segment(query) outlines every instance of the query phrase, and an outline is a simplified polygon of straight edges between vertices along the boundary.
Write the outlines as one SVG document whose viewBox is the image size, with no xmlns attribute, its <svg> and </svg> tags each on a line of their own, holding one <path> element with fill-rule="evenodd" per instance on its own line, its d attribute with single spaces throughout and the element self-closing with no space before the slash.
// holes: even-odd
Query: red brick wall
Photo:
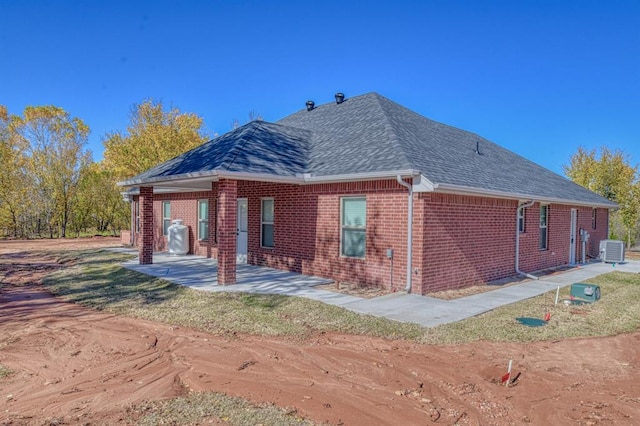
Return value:
<svg viewBox="0 0 640 426">
<path fill-rule="evenodd" d="M 254 182 L 238 182 L 238 197 L 248 198 L 248 259 L 250 263 L 332 278 L 344 282 L 391 288 L 391 262 L 386 256 L 387 247 L 394 249 L 393 270 L 393 288 L 404 288 L 406 273 L 406 230 L 407 190 L 393 180 L 350 183 L 309 185 L 304 186 Z M 364 259 L 340 257 L 340 197 L 350 195 L 362 195 L 367 198 L 366 255 Z M 274 198 L 274 248 L 260 248 L 261 216 L 261 198 Z"/>
<path fill-rule="evenodd" d="M 217 246 L 215 242 L 215 216 L 216 208 L 214 192 L 209 191 L 205 192 L 195 192 L 171 194 L 154 194 L 154 206 L 153 210 L 154 222 L 154 251 L 168 251 L 167 237 L 163 235 L 162 201 L 170 201 L 171 207 L 171 219 L 182 219 L 184 225 L 188 226 L 189 244 L 189 254 L 194 254 L 216 258 L 217 256 Z M 198 200 L 209 199 L 209 239 L 204 241 L 198 240 Z M 138 247 L 141 243 L 140 233 L 135 233 L 135 243 Z M 135 232 L 135 217 L 133 217 L 132 224 L 132 228 Z M 138 200 L 137 196 L 134 201 Z"/>
<path fill-rule="evenodd" d="M 423 272 L 422 293 L 465 287 L 498 279 L 514 274 L 515 235 L 517 201 L 455 195 L 423 193 L 420 200 L 424 206 L 424 225 L 422 267 Z"/>
<path fill-rule="evenodd" d="M 298 272 L 332 278 L 342 282 L 381 286 L 385 288 L 404 289 L 406 282 L 407 190 L 393 180 L 333 184 L 299 185 L 238 181 L 237 198 L 248 198 L 248 262 Z M 413 292 L 421 294 L 447 289 L 459 288 L 515 275 L 515 242 L 517 201 L 444 194 L 423 193 L 414 195 Z M 182 219 L 189 228 L 190 252 L 215 258 L 219 255 L 215 238 L 217 184 L 213 184 L 212 191 L 192 193 L 154 195 L 154 250 L 166 250 L 166 239 L 162 234 L 162 201 L 171 199 L 171 217 Z M 552 204 L 549 209 L 548 250 L 539 251 L 539 203 L 525 210 L 525 232 L 520 235 L 520 270 L 532 272 L 568 263 L 569 258 L 569 233 L 571 206 Z M 340 197 L 361 194 L 367 201 L 366 258 L 362 259 L 340 257 Z M 600 240 L 607 237 L 608 209 L 598 209 L 596 230 L 591 227 L 591 208 L 574 207 L 579 211 L 576 244 L 576 261 L 581 259 L 579 229 L 583 228 L 590 232 L 589 255 L 597 257 Z M 273 198 L 275 202 L 274 248 L 261 248 L 261 198 Z M 209 241 L 197 241 L 197 200 L 210 199 Z M 394 249 L 393 270 L 393 286 L 391 282 L 391 261 L 385 256 L 388 248 Z"/>
<path fill-rule="evenodd" d="M 422 194 L 421 200 L 424 206 L 423 274 L 422 293 L 465 287 L 515 275 L 515 240 L 517 201 L 441 194 Z M 571 208 L 577 209 L 576 250 L 576 262 L 581 261 L 580 227 L 585 229 L 591 234 L 587 255 L 594 257 L 598 254 L 599 241 L 606 238 L 608 215 L 607 209 L 597 209 L 597 228 L 592 230 L 591 207 L 576 207 L 555 204 L 549 205 L 548 232 L 548 250 L 539 250 L 540 226 L 540 204 L 536 203 L 525 210 L 525 232 L 520 234 L 520 271 L 532 272 L 567 264 L 569 259 Z"/>
<path fill-rule="evenodd" d="M 149 187 L 141 187 L 139 199 L 140 201 L 140 219 L 141 235 L 139 249 L 139 260 L 141 264 L 151 264 L 153 260 L 153 232 L 156 224 L 153 222 L 154 212 L 154 200 L 153 188 Z"/>
<path fill-rule="evenodd" d="M 526 224 L 525 233 L 520 234 L 520 269 L 526 272 L 532 272 L 567 264 L 569 263 L 571 212 L 572 208 L 577 210 L 576 246 L 576 261 L 581 262 L 582 246 L 579 233 L 581 227 L 591 234 L 587 249 L 587 256 L 597 257 L 599 248 L 599 241 L 605 239 L 607 234 L 608 210 L 604 209 L 597 209 L 597 228 L 592 230 L 592 208 L 553 204 L 549 205 L 548 234 L 548 250 L 539 250 L 540 230 L 539 226 L 540 214 L 540 204 L 538 203 L 526 209 L 525 218 Z"/>
</svg>

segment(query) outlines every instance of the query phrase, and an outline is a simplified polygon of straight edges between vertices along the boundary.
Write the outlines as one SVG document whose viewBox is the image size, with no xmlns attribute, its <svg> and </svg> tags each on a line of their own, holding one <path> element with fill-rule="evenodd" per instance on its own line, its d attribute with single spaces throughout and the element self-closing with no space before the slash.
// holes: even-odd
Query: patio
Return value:
<svg viewBox="0 0 640 426">
<path fill-rule="evenodd" d="M 373 315 L 403 322 L 412 322 L 428 327 L 455 322 L 478 315 L 504 305 L 513 303 L 553 291 L 558 287 L 563 287 L 612 271 L 640 273 L 640 261 L 629 261 L 619 264 L 610 264 L 599 262 L 584 265 L 580 265 L 557 274 L 542 277 L 538 280 L 527 280 L 522 283 L 452 300 L 446 300 L 400 292 L 370 299 L 363 298 L 315 288 L 314 286 L 331 283 L 332 280 L 246 264 L 237 264 L 237 284 L 224 286 L 217 284 L 217 260 L 198 256 L 171 256 L 165 253 L 153 253 L 153 264 L 140 265 L 137 257 L 122 264 L 126 268 L 200 290 L 218 292 L 239 292 L 286 295 L 303 297 L 342 307 L 355 312 Z M 126 252 L 137 253 L 137 251 L 129 250 Z"/>
<path fill-rule="evenodd" d="M 237 284 L 224 286 L 218 284 L 218 265 L 217 260 L 200 256 L 191 255 L 183 256 L 173 256 L 166 253 L 153 253 L 153 264 L 140 265 L 137 257 L 122 264 L 126 268 L 149 275 L 165 279 L 195 289 L 214 292 L 240 292 L 284 295 L 306 297 L 312 299 L 339 306 L 361 300 L 360 298 L 324 290 L 315 289 L 314 286 L 332 283 L 333 280 L 247 264 L 236 264 L 236 274 Z"/>
</svg>

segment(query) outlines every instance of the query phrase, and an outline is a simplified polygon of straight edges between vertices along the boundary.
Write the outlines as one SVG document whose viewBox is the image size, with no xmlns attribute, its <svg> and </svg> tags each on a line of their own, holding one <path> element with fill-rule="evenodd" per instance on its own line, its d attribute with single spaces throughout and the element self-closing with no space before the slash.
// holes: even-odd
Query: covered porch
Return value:
<svg viewBox="0 0 640 426">
<path fill-rule="evenodd" d="M 239 263 L 236 265 L 236 285 L 230 286 L 221 285 L 218 281 L 218 260 L 196 255 L 176 256 L 161 252 L 155 252 L 153 256 L 153 264 L 141 264 L 137 257 L 122 264 L 128 269 L 171 281 L 195 289 L 209 291 L 239 292 L 292 295 L 306 297 L 338 305 L 355 301 L 360 299 L 333 292 L 314 289 L 314 286 L 333 283 L 333 280 L 290 272 L 271 268 Z"/>
</svg>

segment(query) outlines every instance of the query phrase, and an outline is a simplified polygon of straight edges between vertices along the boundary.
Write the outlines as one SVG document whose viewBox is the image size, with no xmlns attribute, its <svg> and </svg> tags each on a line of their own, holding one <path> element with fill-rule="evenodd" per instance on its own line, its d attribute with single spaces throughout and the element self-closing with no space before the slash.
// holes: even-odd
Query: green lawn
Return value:
<svg viewBox="0 0 640 426">
<path fill-rule="evenodd" d="M 119 264 L 131 256 L 103 251 L 79 251 L 56 254 L 59 262 L 74 265 L 48 276 L 44 282 L 55 295 L 100 310 L 178 325 L 187 326 L 220 335 L 237 333 L 304 338 L 314 333 L 325 331 L 399 339 L 431 344 L 465 343 L 480 340 L 512 342 L 523 342 L 574 337 L 614 335 L 639 330 L 640 323 L 640 275 L 615 272 L 602 275 L 587 282 L 601 285 L 603 298 L 595 304 L 577 306 L 553 305 L 555 292 L 499 308 L 484 314 L 457 323 L 428 328 L 355 313 L 342 308 L 303 298 L 285 296 L 238 293 L 213 293 L 194 290 L 123 268 Z M 551 312 L 551 319 L 546 326 L 535 328 L 523 326 L 516 322 L 515 317 L 543 318 L 546 312 Z M 560 297 L 568 297 L 569 288 L 564 288 Z"/>
</svg>

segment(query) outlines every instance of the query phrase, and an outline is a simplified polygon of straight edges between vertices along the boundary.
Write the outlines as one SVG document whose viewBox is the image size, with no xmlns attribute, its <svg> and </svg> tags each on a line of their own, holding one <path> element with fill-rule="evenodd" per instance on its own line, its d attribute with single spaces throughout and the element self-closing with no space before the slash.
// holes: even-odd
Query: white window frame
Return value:
<svg viewBox="0 0 640 426">
<path fill-rule="evenodd" d="M 549 214 L 549 204 L 542 204 L 540 207 L 540 229 L 539 246 L 539 250 L 543 251 L 548 250 L 549 242 L 548 230 Z M 544 216 L 544 224 L 543 221 L 543 209 L 545 213 Z M 543 237 L 543 231 L 544 233 L 544 240 Z"/>
<path fill-rule="evenodd" d="M 208 241 L 210 232 L 209 227 L 209 199 L 200 199 L 197 203 L 197 209 L 198 231 L 198 241 Z M 201 217 L 201 207 L 202 203 L 206 205 L 206 217 Z M 203 225 L 205 226 L 206 234 L 205 236 L 201 235 L 202 234 L 201 230 Z"/>
<path fill-rule="evenodd" d="M 140 233 L 140 202 L 139 200 L 134 202 L 134 217 L 135 223 L 134 225 L 135 229 L 135 233 Z"/>
<path fill-rule="evenodd" d="M 260 232 L 260 245 L 262 248 L 273 249 L 275 246 L 275 228 L 274 224 L 275 220 L 275 199 L 271 197 L 261 198 L 260 223 L 261 221 Z M 272 221 L 265 221 L 264 216 L 264 205 L 265 201 L 271 201 L 273 208 L 273 216 Z M 264 244 L 264 233 L 265 225 L 270 225 L 272 228 L 273 240 L 270 246 Z"/>
<path fill-rule="evenodd" d="M 525 212 L 526 208 L 522 207 L 518 209 L 518 229 L 520 233 L 525 233 L 525 228 L 526 230 L 525 223 Z"/>
<path fill-rule="evenodd" d="M 362 259 L 366 258 L 366 207 L 367 201 L 366 196 L 362 195 L 360 196 L 345 196 L 340 198 L 340 257 Z M 364 224 L 360 226 L 350 225 L 345 225 L 344 220 L 344 204 L 346 200 L 359 200 L 364 200 L 365 206 L 365 211 Z M 345 254 L 344 247 L 344 237 L 345 231 L 364 231 L 364 237 L 363 244 L 364 242 L 363 252 L 362 256 L 356 256 Z"/>
<path fill-rule="evenodd" d="M 162 201 L 162 211 L 163 235 L 166 236 L 168 235 L 168 229 L 171 224 L 171 205 L 170 201 Z M 169 216 L 165 215 L 166 211 L 165 206 L 168 206 L 169 212 Z"/>
</svg>

